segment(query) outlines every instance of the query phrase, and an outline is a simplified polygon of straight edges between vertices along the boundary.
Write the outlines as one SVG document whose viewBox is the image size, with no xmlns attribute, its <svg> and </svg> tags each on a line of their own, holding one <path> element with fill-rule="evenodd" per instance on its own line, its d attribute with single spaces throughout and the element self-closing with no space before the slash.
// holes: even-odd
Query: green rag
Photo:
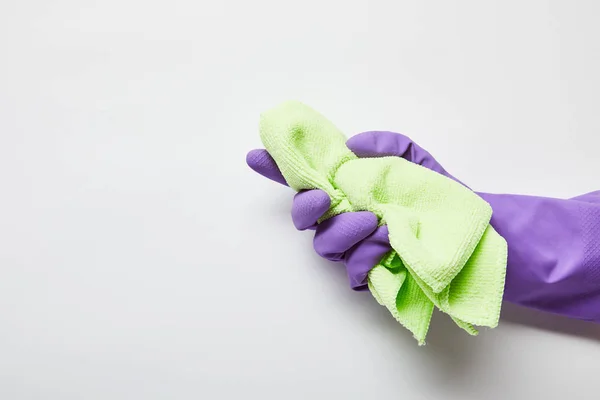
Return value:
<svg viewBox="0 0 600 400">
<path fill-rule="evenodd" d="M 472 335 L 478 334 L 473 325 L 495 327 L 498 323 L 503 293 L 507 256 L 507 243 L 489 224 L 492 212 L 490 205 L 469 189 L 446 177 L 399 157 L 358 158 L 346 147 L 344 135 L 327 119 L 309 107 L 299 102 L 286 102 L 260 115 L 260 134 L 264 145 L 277 164 L 290 187 L 296 190 L 321 189 L 331 196 L 331 207 L 321 220 L 346 212 L 371 211 L 379 218 L 380 225 L 387 224 L 392 251 L 387 255 L 368 273 L 368 284 L 371 292 L 378 302 L 387 308 L 397 321 L 410 330 L 420 344 L 424 344 L 434 306 L 446 313 L 462 328 Z"/>
</svg>

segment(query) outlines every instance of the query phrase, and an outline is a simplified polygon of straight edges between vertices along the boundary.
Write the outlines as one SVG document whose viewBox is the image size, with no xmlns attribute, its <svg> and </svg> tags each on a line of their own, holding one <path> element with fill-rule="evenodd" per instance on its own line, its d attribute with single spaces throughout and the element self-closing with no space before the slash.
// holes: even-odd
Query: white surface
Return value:
<svg viewBox="0 0 600 400">
<path fill-rule="evenodd" d="M 296 1 L 18 1 L 3 0 L 0 5 L 0 399 L 68 399 L 498 399 L 597 398 L 600 326 L 507 307 L 500 327 L 471 339 L 442 315 L 436 315 L 426 347 L 420 348 L 369 295 L 349 291 L 341 266 L 322 261 L 311 251 L 311 234 L 295 232 L 288 214 L 293 192 L 253 174 L 244 164 L 245 151 L 260 145 L 257 130 L 258 113 L 286 99 L 299 99 L 320 110 L 349 135 L 373 128 L 404 132 L 434 154 L 451 173 L 478 190 L 562 196 L 571 196 L 599 189 L 600 101 L 600 3 L 547 1 Z"/>
</svg>

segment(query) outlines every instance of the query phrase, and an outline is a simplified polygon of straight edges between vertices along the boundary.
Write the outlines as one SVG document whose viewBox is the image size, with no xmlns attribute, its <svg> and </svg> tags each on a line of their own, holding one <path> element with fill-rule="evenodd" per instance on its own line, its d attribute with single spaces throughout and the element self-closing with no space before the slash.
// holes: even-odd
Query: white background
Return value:
<svg viewBox="0 0 600 400">
<path fill-rule="evenodd" d="M 302 100 L 327 116 L 349 135 L 374 128 L 404 132 L 435 155 L 446 169 L 476 190 L 568 197 L 600 189 L 600 77 L 600 3 L 596 1 L 346 1 L 302 0 L 157 1 L 111 0 L 32 1 L 0 1 L 0 396 L 1 400 L 41 399 L 495 399 L 596 398 L 600 365 L 600 326 L 506 306 L 500 327 L 472 339 L 442 315 L 435 315 L 427 346 L 421 347 L 367 294 L 350 291 L 342 267 L 322 260 L 312 252 L 310 233 L 294 231 L 289 214 L 292 191 L 253 174 L 245 165 L 245 152 L 258 146 L 258 113 L 288 99 Z"/>
</svg>

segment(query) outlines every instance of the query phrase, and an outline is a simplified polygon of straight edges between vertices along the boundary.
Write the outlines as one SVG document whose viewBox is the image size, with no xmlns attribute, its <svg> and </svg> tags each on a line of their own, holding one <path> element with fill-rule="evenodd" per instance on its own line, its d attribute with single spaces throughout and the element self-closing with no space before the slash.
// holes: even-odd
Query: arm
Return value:
<svg viewBox="0 0 600 400">
<path fill-rule="evenodd" d="M 491 224 L 507 241 L 509 250 L 504 300 L 524 306 L 580 319 L 600 321 L 600 191 L 580 196 L 572 199 L 558 199 L 530 196 L 478 193 L 493 209 Z M 316 228 L 314 243 L 315 250 L 322 256 L 333 261 L 343 261 L 346 267 L 351 286 L 356 290 L 364 289 L 367 273 L 390 249 L 386 226 L 377 228 L 375 221 L 364 212 L 342 214 L 317 225 L 317 220 L 329 206 L 329 199 L 324 192 L 317 190 L 298 193 L 294 200 L 292 215 L 297 229 Z M 388 132 L 366 132 L 350 138 L 346 144 L 359 157 L 397 156 L 419 164 L 459 182 L 442 167 L 429 153 L 404 135 Z M 248 164 L 255 170 L 265 176 L 274 175 L 271 169 L 278 169 L 273 161 L 259 165 L 250 157 Z"/>
<path fill-rule="evenodd" d="M 493 212 L 491 224 L 508 242 L 508 260 L 504 299 L 520 305 L 580 319 L 600 321 L 600 197 L 597 192 L 571 199 L 557 199 L 531 196 L 477 193 L 492 206 Z"/>
</svg>

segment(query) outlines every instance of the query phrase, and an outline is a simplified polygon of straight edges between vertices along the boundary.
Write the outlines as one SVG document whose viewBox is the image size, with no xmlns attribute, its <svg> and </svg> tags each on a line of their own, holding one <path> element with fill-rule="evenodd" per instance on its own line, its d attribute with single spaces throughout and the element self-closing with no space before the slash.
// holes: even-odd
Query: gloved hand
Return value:
<svg viewBox="0 0 600 400">
<path fill-rule="evenodd" d="M 492 206 L 493 212 L 491 224 L 508 242 L 508 260 L 504 299 L 517 304 L 575 318 L 600 322 L 600 190 L 567 200 L 531 196 L 476 193 Z M 328 210 L 330 203 L 328 195 L 319 189 L 296 193 L 292 210 L 293 221 L 297 229 L 316 229 L 313 246 L 319 255 L 333 261 L 343 261 L 346 267 L 351 287 L 357 290 L 365 290 L 368 271 L 391 249 L 386 226 L 377 227 L 377 217 L 368 211 L 340 214 L 317 225 L 318 219 Z M 346 144 L 359 157 L 399 156 L 460 182 L 446 171 L 429 153 L 405 136 L 397 133 L 376 131 L 362 133 L 349 139 Z M 264 176 L 285 185 L 285 181 L 275 163 L 266 150 L 252 150 L 247 157 L 247 163 L 254 170 Z"/>
<path fill-rule="evenodd" d="M 387 226 L 378 227 L 378 219 L 373 213 L 366 211 L 339 214 L 317 225 L 318 220 L 330 207 L 330 198 L 324 191 L 317 189 L 297 193 L 294 198 L 292 210 L 292 221 L 298 230 L 316 229 L 313 246 L 316 252 L 321 256 L 332 261 L 344 261 L 351 287 L 356 290 L 367 290 L 367 274 L 381 259 L 385 254 L 392 250 L 388 237 Z M 345 145 L 359 157 L 388 156 L 398 156 L 452 178 L 430 154 L 405 136 L 389 132 L 365 132 L 349 139 Z M 249 151 L 247 158 L 247 164 L 258 173 L 274 181 L 287 185 L 275 162 L 265 149 Z"/>
</svg>

